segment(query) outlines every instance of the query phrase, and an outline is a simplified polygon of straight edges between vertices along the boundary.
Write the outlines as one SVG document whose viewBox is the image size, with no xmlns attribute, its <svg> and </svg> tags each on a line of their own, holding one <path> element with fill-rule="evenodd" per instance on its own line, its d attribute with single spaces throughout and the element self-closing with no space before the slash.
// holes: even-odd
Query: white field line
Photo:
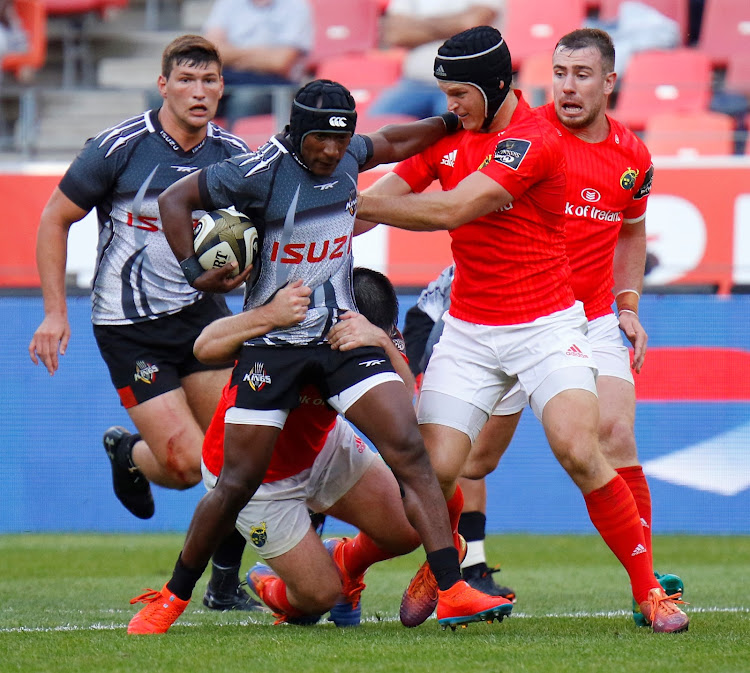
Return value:
<svg viewBox="0 0 750 673">
<path fill-rule="evenodd" d="M 0 628 L 0 634 L 11 633 L 36 633 L 123 630 L 127 628 L 127 623 L 107 624 L 99 623 L 86 626 L 70 624 L 51 627 L 37 627 L 27 626 L 4 628 Z M 541 615 L 534 615 L 521 612 L 513 612 L 513 619 L 538 618 L 622 618 L 631 616 L 631 611 L 619 610 L 617 611 L 591 612 L 549 613 Z M 689 614 L 710 613 L 743 613 L 750 614 L 750 607 L 717 607 L 698 607 L 689 609 Z M 272 626 L 269 622 L 250 618 L 234 622 L 218 622 L 212 625 L 216 627 L 237 626 Z M 398 621 L 398 617 L 390 616 L 381 618 L 369 617 L 362 620 L 367 623 L 394 622 Z M 175 624 L 175 628 L 188 628 L 208 625 L 208 622 L 200 622 L 180 621 Z M 334 625 L 323 618 L 318 626 L 328 626 L 334 629 Z"/>
</svg>

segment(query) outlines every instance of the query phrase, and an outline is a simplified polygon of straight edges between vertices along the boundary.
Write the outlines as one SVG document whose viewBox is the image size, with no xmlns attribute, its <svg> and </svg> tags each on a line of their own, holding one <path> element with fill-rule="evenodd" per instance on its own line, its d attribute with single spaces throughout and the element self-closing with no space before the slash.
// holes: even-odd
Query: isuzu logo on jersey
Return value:
<svg viewBox="0 0 750 673">
<path fill-rule="evenodd" d="M 639 172 L 637 169 L 628 168 L 622 175 L 620 179 L 620 186 L 626 190 L 630 190 L 634 188 Z"/>
<path fill-rule="evenodd" d="M 313 263 L 318 263 L 328 259 L 338 259 L 351 252 L 351 234 L 330 240 L 292 243 L 288 243 L 281 247 L 279 241 L 273 242 L 271 253 L 271 262 L 279 262 L 283 264 L 300 264 L 304 262 Z"/>
<path fill-rule="evenodd" d="M 601 194 L 597 190 L 593 188 L 584 188 L 581 192 L 581 196 L 585 201 L 593 203 L 597 202 L 601 199 Z"/>
<path fill-rule="evenodd" d="M 530 147 L 531 142 L 527 140 L 509 138 L 499 142 L 495 149 L 494 156 L 494 160 L 514 170 L 517 170 L 525 157 Z"/>
<path fill-rule="evenodd" d="M 136 361 L 136 370 L 134 376 L 134 381 L 141 381 L 145 383 L 150 384 L 155 381 L 155 374 L 159 372 L 158 366 L 142 361 Z"/>
<path fill-rule="evenodd" d="M 271 377 L 267 374 L 263 363 L 256 362 L 252 371 L 245 374 L 243 378 L 243 382 L 247 382 L 252 389 L 256 392 L 262 390 L 265 386 L 271 384 Z"/>
<path fill-rule="evenodd" d="M 345 117 L 337 116 L 333 116 L 329 118 L 329 126 L 337 128 L 345 128 L 347 125 L 347 121 Z"/>
</svg>

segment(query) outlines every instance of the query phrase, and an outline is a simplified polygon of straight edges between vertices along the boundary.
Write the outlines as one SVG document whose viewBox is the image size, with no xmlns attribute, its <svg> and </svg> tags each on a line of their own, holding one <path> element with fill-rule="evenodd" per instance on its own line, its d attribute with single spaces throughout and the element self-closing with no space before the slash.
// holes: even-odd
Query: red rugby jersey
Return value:
<svg viewBox="0 0 750 673">
<path fill-rule="evenodd" d="M 269 466 L 263 481 L 265 483 L 280 480 L 294 475 L 312 466 L 315 459 L 324 446 L 328 434 L 335 424 L 337 412 L 326 405 L 317 388 L 307 385 L 300 393 L 301 405 L 291 411 L 283 428 L 277 439 Z M 219 475 L 223 466 L 224 458 L 224 420 L 227 409 L 234 406 L 237 389 L 228 383 L 223 390 L 221 399 L 204 438 L 202 453 L 203 462 L 212 474 Z"/>
<path fill-rule="evenodd" d="M 550 103 L 536 110 L 561 131 L 567 168 L 566 205 L 566 246 L 572 273 L 571 284 L 577 299 L 583 302 L 588 320 L 612 313 L 613 266 L 614 252 L 623 221 L 635 222 L 645 216 L 647 201 L 651 186 L 653 171 L 650 153 L 642 141 L 621 123 L 609 117 L 610 129 L 608 137 L 600 143 L 590 143 L 580 139 L 564 127 L 555 114 L 554 104 Z"/>
<path fill-rule="evenodd" d="M 480 171 L 495 180 L 515 198 L 508 206 L 465 224 L 450 232 L 456 271 L 451 293 L 450 315 L 476 324 L 497 325 L 525 323 L 573 305 L 574 297 L 569 282 L 570 271 L 565 250 L 564 216 L 565 194 L 565 164 L 559 132 L 540 116 L 533 113 L 519 92 L 515 90 L 519 102 L 508 127 L 499 133 L 489 134 L 462 130 L 440 140 L 422 153 L 399 164 L 395 170 L 415 192 L 423 191 L 433 180 L 438 180 L 445 191 L 452 189 L 464 178 L 475 171 Z"/>
</svg>

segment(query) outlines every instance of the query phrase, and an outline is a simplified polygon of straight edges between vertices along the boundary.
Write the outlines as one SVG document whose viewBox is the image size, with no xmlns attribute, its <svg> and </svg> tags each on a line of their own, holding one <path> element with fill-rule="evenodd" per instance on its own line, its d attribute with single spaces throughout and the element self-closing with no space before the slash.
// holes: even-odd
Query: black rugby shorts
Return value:
<svg viewBox="0 0 750 673">
<path fill-rule="evenodd" d="M 240 356 L 232 374 L 232 385 L 238 387 L 235 405 L 239 408 L 265 410 L 292 409 L 298 406 L 301 388 L 308 384 L 315 385 L 325 400 L 374 375 L 394 371 L 389 358 L 382 348 L 370 346 L 344 351 L 334 350 L 327 344 L 306 346 L 243 346 Z"/>
<path fill-rule="evenodd" d="M 204 365 L 196 359 L 193 353 L 193 343 L 205 326 L 217 319 L 231 314 L 223 297 L 207 294 L 199 301 L 175 313 L 160 318 L 127 325 L 94 325 L 94 334 L 101 354 L 109 370 L 111 379 L 125 408 L 130 408 L 138 404 L 180 387 L 181 379 L 194 372 L 222 369 L 227 365 Z"/>
</svg>

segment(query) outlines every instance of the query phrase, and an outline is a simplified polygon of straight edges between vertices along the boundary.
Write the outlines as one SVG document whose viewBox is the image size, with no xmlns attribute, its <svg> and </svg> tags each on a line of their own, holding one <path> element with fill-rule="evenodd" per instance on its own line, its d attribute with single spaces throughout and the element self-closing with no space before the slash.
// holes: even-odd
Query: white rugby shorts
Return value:
<svg viewBox="0 0 750 673">
<path fill-rule="evenodd" d="M 539 418 L 547 401 L 562 390 L 583 388 L 596 394 L 595 377 L 597 370 L 590 345 L 586 337 L 587 322 L 581 302 L 568 308 L 523 324 L 494 326 L 480 325 L 460 320 L 448 314 L 445 318 L 445 328 L 431 358 L 423 381 L 418 410 L 419 423 L 435 423 L 461 430 L 474 441 L 479 430 L 500 401 L 513 390 L 516 383 L 523 395 L 513 396 L 505 413 L 512 413 L 523 408 L 527 399 L 531 400 L 532 409 Z M 455 404 L 456 399 L 466 404 Z"/>
<path fill-rule="evenodd" d="M 590 344 L 599 376 L 609 376 L 622 379 L 634 385 L 634 380 L 630 364 L 629 350 L 624 344 L 617 317 L 613 313 L 588 321 L 588 330 L 587 337 Z M 502 398 L 493 411 L 493 415 L 510 415 L 521 411 L 528 403 L 528 398 L 522 389 L 520 383 L 516 382 L 511 390 Z"/>
<path fill-rule="evenodd" d="M 236 527 L 252 546 L 257 554 L 264 559 L 274 558 L 289 551 L 299 543 L 310 528 L 309 508 L 319 513 L 328 509 L 350 490 L 365 473 L 374 460 L 379 459 L 357 435 L 343 418 L 339 417 L 311 468 L 291 477 L 262 484 L 251 500 L 241 511 L 237 519 Z M 201 467 L 206 490 L 214 488 L 218 479 L 202 463 Z"/>
</svg>

